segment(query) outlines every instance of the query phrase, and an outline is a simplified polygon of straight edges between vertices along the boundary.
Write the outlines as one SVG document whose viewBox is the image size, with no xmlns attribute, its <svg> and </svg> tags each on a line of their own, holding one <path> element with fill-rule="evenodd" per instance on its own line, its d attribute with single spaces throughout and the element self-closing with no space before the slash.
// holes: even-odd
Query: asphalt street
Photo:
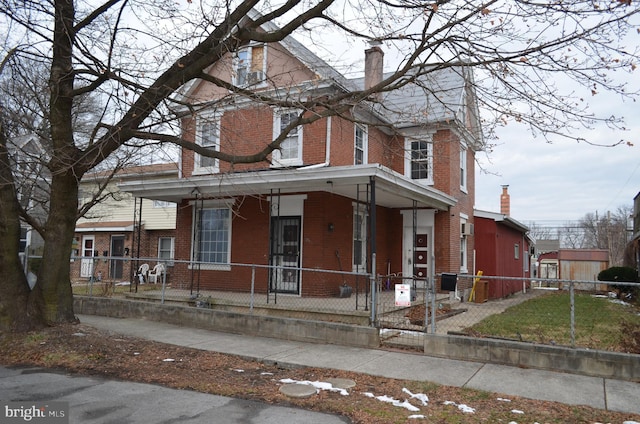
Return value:
<svg viewBox="0 0 640 424">
<path fill-rule="evenodd" d="M 12 368 L 0 367 L 0 402 L 3 410 L 0 414 L 0 423 L 27 422 L 23 419 L 7 418 L 4 412 L 4 404 L 9 401 L 18 401 L 25 409 L 55 401 L 68 402 L 68 423 L 97 424 L 117 423 L 122 424 L 208 423 L 215 424 L 275 424 L 290 423 L 319 424 L 349 423 L 346 418 L 289 407 L 276 406 L 265 403 L 205 394 L 186 390 L 176 390 L 154 385 L 110 380 L 97 377 L 82 377 L 40 368 Z M 35 424 L 53 422 L 35 417 L 28 422 Z"/>
</svg>

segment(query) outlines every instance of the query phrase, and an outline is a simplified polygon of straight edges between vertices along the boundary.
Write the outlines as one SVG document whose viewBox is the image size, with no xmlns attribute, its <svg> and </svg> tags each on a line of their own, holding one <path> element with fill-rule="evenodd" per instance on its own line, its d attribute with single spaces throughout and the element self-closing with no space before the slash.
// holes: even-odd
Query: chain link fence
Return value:
<svg viewBox="0 0 640 424">
<path fill-rule="evenodd" d="M 445 334 L 587 348 L 592 349 L 640 353 L 640 283 L 617 282 L 613 285 L 600 281 L 578 281 L 574 280 L 513 278 L 497 276 L 441 274 L 437 276 L 437 287 L 446 287 L 452 277 L 458 280 L 451 291 L 437 291 L 425 281 L 426 289 L 417 288 L 414 302 L 409 306 L 400 307 L 389 302 L 380 304 L 378 323 L 383 343 L 387 345 L 420 350 L 429 334 Z"/>
<path fill-rule="evenodd" d="M 321 320 L 361 325 L 373 325 L 379 328 L 383 345 L 422 351 L 425 338 L 432 334 L 448 334 L 615 351 L 640 352 L 640 284 L 627 282 L 578 281 L 574 280 L 514 278 L 500 276 L 440 274 L 431 279 L 419 279 L 397 275 L 378 276 L 374 281 L 366 273 L 248 264 L 223 264 L 215 265 L 185 261 L 160 261 L 156 258 L 78 257 L 71 260 L 74 294 L 93 296 L 122 296 L 130 299 L 267 316 L 279 316 L 310 320 Z"/>
<path fill-rule="evenodd" d="M 321 320 L 363 325 L 371 325 L 372 286 L 369 274 L 304 268 L 247 264 L 215 264 L 186 261 L 160 261 L 156 258 L 142 258 L 128 259 L 108 257 L 76 259 L 93 262 L 90 276 L 78 277 L 73 283 L 74 293 L 91 296 L 122 296 L 126 298 L 196 307 L 259 315 L 281 316 L 302 319 Z M 122 269 L 121 275 L 114 275 L 113 269 Z"/>
</svg>

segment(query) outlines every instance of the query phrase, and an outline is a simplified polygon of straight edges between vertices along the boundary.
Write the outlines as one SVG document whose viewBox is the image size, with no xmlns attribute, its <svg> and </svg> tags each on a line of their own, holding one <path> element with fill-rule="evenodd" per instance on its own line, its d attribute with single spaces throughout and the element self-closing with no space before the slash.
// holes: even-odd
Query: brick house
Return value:
<svg viewBox="0 0 640 424">
<path fill-rule="evenodd" d="M 450 67 L 435 71 L 394 91 L 379 94 L 376 102 L 360 102 L 339 115 L 322 117 L 309 124 L 290 128 L 279 150 L 273 151 L 267 163 L 231 164 L 206 157 L 184 148 L 181 153 L 179 177 L 169 181 L 128 181 L 119 187 L 135 196 L 177 203 L 176 263 L 171 285 L 187 287 L 197 267 L 199 288 L 249 292 L 252 271 L 232 264 L 272 265 L 272 270 L 258 269 L 256 290 L 307 296 L 331 296 L 337 294 L 341 280 L 310 278 L 303 269 L 369 272 L 398 275 L 425 278 L 432 272 L 470 272 L 470 257 L 473 250 L 473 236 L 462 232 L 464 225 L 473 223 L 475 152 L 483 146 L 472 76 L 466 67 Z M 269 95 L 281 97 L 359 91 L 383 79 L 383 50 L 375 45 L 364 52 L 364 78 L 347 79 L 292 37 L 278 43 L 249 45 L 213 66 L 209 72 L 221 80 Z M 212 105 L 182 120 L 182 138 L 228 154 L 252 154 L 275 139 L 296 118 L 316 111 L 274 107 L 229 95 L 229 91 L 201 79 L 188 87 L 181 100 Z"/>
<path fill-rule="evenodd" d="M 117 185 L 129 180 L 159 180 L 175 178 L 178 172 L 177 163 L 164 163 L 160 164 L 129 167 L 119 170 L 105 188 L 103 200 L 90 209 L 88 213 L 77 221 L 74 237 L 71 268 L 71 281 L 80 281 L 95 278 L 110 279 L 116 281 L 130 281 L 139 263 L 148 262 L 150 266 L 154 266 L 156 261 L 173 259 L 175 242 L 176 204 L 155 200 L 134 198 L 131 194 L 120 191 Z M 85 175 L 80 184 L 79 196 L 81 204 L 90 199 L 100 186 L 105 184 L 108 174 L 104 171 Z"/>
</svg>

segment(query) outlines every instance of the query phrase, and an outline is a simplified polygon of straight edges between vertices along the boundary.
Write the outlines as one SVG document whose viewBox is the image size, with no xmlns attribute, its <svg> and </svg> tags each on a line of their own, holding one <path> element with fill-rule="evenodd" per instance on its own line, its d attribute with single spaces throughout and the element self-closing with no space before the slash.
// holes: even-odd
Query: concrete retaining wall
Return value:
<svg viewBox="0 0 640 424">
<path fill-rule="evenodd" d="M 321 321 L 301 320 L 271 316 L 261 316 L 175 305 L 164 305 L 152 302 L 146 302 L 121 299 L 74 296 L 74 311 L 79 314 L 95 315 L 124 318 L 139 318 L 153 320 L 188 327 L 194 327 L 232 333 L 306 342 L 335 344 L 361 347 L 376 348 L 380 346 L 379 333 L 377 328 Z"/>
<path fill-rule="evenodd" d="M 489 363 L 503 364 L 527 368 L 532 368 L 559 371 L 599 377 L 636 381 L 640 381 L 640 355 L 583 349 L 543 345 L 502 340 L 474 338 L 448 335 L 427 335 L 425 339 L 425 354 L 453 359 L 468 360 Z"/>
</svg>

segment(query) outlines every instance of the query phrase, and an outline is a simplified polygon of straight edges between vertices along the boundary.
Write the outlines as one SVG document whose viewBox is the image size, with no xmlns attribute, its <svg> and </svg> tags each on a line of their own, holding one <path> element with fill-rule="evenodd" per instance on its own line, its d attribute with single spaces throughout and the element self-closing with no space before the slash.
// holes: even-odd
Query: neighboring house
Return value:
<svg viewBox="0 0 640 424">
<path fill-rule="evenodd" d="M 119 187 L 137 197 L 177 203 L 176 265 L 171 286 L 188 286 L 196 269 L 200 289 L 250 291 L 251 268 L 232 268 L 234 264 L 274 265 L 271 272 L 258 269 L 256 290 L 308 296 L 332 296 L 338 293 L 342 278 L 313 278 L 299 268 L 369 272 L 376 257 L 375 273 L 424 278 L 435 272 L 470 273 L 473 236 L 461 230 L 473 222 L 475 152 L 483 146 L 472 76 L 467 67 L 445 68 L 393 92 L 379 94 L 379 104 L 361 102 L 339 116 L 325 117 L 309 125 L 293 128 L 279 149 L 270 156 L 271 163 L 232 165 L 182 150 L 180 177 L 169 181 L 128 181 Z M 281 43 L 251 45 L 211 67 L 210 73 L 222 80 L 272 95 L 278 92 L 283 97 L 315 92 L 346 92 L 369 87 L 382 79 L 383 52 L 377 45 L 365 51 L 365 78 L 347 79 L 290 36 Z M 250 154 L 276 137 L 301 110 L 271 107 L 244 99 L 229 99 L 229 92 L 202 80 L 190 85 L 182 100 L 216 105 L 182 121 L 183 138 L 226 153 Z M 178 260 L 194 263 L 178 267 Z"/>
<path fill-rule="evenodd" d="M 129 167 L 119 170 L 107 184 L 102 196 L 107 196 L 97 204 L 83 217 L 78 220 L 76 225 L 73 256 L 80 258 L 71 260 L 71 280 L 80 280 L 93 278 L 110 279 L 117 281 L 129 281 L 140 263 L 148 263 L 152 267 L 159 261 L 169 261 L 173 259 L 175 246 L 176 204 L 168 202 L 134 198 L 131 194 L 122 192 L 116 186 L 131 179 L 149 181 L 175 178 L 178 172 L 177 163 L 164 163 L 162 164 Z M 80 205 L 90 200 L 109 174 L 105 171 L 86 175 L 80 183 Z"/>
<path fill-rule="evenodd" d="M 43 144 L 47 142 L 35 134 L 30 134 L 13 138 L 7 147 L 12 164 L 12 168 L 16 182 L 18 200 L 22 208 L 30 213 L 33 218 L 43 223 L 46 219 L 48 207 L 48 184 L 50 180 L 50 176 L 43 162 L 43 153 L 46 149 Z M 41 257 L 44 244 L 43 238 L 26 223 L 22 223 L 20 235 L 20 256 L 23 263 L 30 257 Z M 34 273 L 38 270 L 32 266 L 28 268 Z M 33 263 L 39 263 L 36 261 L 29 261 Z"/>
<path fill-rule="evenodd" d="M 559 268 L 558 253 L 560 249 L 560 239 L 542 239 L 535 242 L 535 256 L 536 261 L 534 265 L 534 273 L 533 277 L 537 277 L 543 279 L 559 279 Z"/>
<path fill-rule="evenodd" d="M 509 195 L 507 191 L 507 186 L 503 186 L 503 191 L 501 197 L 501 212 L 499 213 L 478 210 L 474 211 L 475 259 L 476 272 L 481 271 L 487 276 L 530 278 L 530 259 L 532 243 L 527 234 L 530 228 L 510 217 Z M 489 281 L 488 292 L 488 299 L 502 298 L 521 290 L 528 281 L 493 278 L 484 278 Z"/>
</svg>

